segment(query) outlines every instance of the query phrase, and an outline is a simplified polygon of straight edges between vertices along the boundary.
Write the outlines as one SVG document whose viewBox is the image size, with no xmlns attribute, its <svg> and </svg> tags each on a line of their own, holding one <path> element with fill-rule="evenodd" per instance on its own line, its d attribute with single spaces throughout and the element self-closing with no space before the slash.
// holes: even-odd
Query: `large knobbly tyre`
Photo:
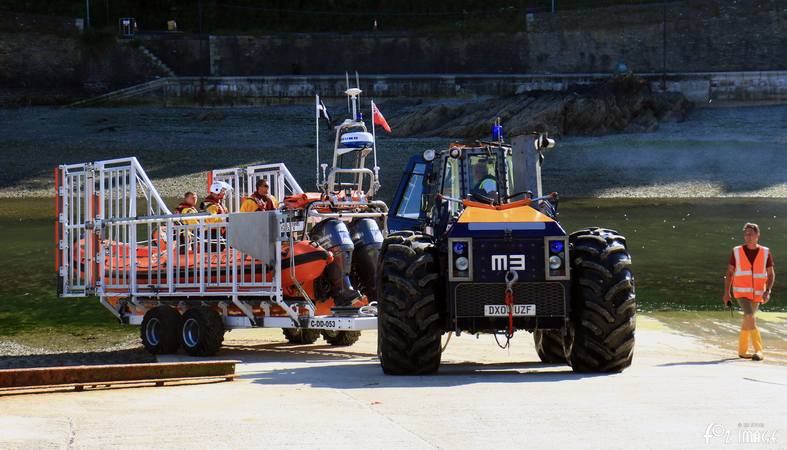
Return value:
<svg viewBox="0 0 787 450">
<path fill-rule="evenodd" d="M 627 249 L 625 238 L 612 229 L 590 228 L 578 231 L 570 235 L 570 252 L 572 276 L 572 289 L 571 340 L 567 355 L 573 370 L 580 372 L 620 372 L 631 365 L 635 338 L 635 318 L 636 306 L 634 277 L 631 268 L 631 259 Z"/>
<path fill-rule="evenodd" d="M 564 336 L 560 330 L 535 330 L 533 334 L 537 353 L 542 362 L 553 364 L 567 364 L 567 359 L 564 344 Z"/>
<path fill-rule="evenodd" d="M 384 243 L 381 255 L 380 298 L 378 305 L 378 353 L 383 371 L 387 374 L 404 375 L 431 374 L 438 370 L 441 357 L 440 341 L 442 334 L 438 304 L 435 294 L 438 276 L 434 256 L 434 242 L 429 238 L 419 233 L 403 232 L 390 235 Z"/>
<path fill-rule="evenodd" d="M 294 344 L 313 344 L 320 338 L 320 330 L 297 328 L 283 328 L 283 333 L 288 342 Z"/>
<path fill-rule="evenodd" d="M 211 356 L 216 354 L 219 350 L 222 344 L 225 331 L 222 319 L 218 312 L 211 308 L 207 307 L 196 307 L 188 310 L 183 316 L 183 323 L 181 335 L 181 344 L 188 354 L 194 356 Z"/>
<path fill-rule="evenodd" d="M 336 346 L 350 346 L 357 342 L 361 335 L 361 331 L 344 331 L 322 330 L 322 336 L 329 345 Z"/>
<path fill-rule="evenodd" d="M 171 307 L 162 305 L 148 310 L 144 316 L 141 324 L 140 335 L 144 347 L 150 354 L 169 354 L 176 353 L 180 346 L 180 333 L 182 325 L 182 318 L 179 312 L 175 309 Z"/>
</svg>

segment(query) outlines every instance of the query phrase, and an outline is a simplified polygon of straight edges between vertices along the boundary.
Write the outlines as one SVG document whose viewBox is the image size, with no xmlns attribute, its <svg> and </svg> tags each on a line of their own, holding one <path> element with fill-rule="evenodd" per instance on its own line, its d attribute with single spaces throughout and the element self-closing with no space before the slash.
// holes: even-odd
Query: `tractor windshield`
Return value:
<svg viewBox="0 0 787 450">
<path fill-rule="evenodd" d="M 471 155 L 469 160 L 470 170 L 470 181 L 469 185 L 471 194 L 475 193 L 496 196 L 498 191 L 497 166 L 497 160 L 496 156 L 480 155 Z"/>
<path fill-rule="evenodd" d="M 513 189 L 513 172 L 512 157 L 509 151 L 494 151 L 468 155 L 467 161 L 467 195 L 479 194 L 485 197 L 494 199 L 502 203 Z"/>
</svg>

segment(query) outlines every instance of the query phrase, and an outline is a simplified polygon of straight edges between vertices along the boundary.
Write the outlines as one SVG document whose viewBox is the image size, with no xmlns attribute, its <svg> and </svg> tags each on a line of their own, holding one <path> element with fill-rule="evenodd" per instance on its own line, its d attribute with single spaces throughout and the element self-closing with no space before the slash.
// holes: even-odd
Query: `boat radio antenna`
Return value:
<svg viewBox="0 0 787 450">
<path fill-rule="evenodd" d="M 349 73 L 347 72 L 345 72 L 346 78 L 346 82 L 347 90 L 351 89 L 350 88 L 349 79 Z M 351 110 L 351 103 L 349 95 L 347 99 L 348 105 L 348 112 L 352 111 Z"/>
<path fill-rule="evenodd" d="M 348 102 L 351 103 L 351 109 L 352 119 L 350 120 L 356 121 L 360 121 L 358 113 L 358 100 L 362 91 L 357 88 L 349 88 L 345 93 L 348 97 Z"/>
<path fill-rule="evenodd" d="M 358 90 L 358 99 L 357 99 L 359 107 L 360 107 L 361 103 L 360 102 L 360 95 L 361 89 L 360 91 L 359 75 L 357 71 L 355 71 L 356 83 L 356 87 Z M 358 119 L 356 116 L 355 119 Z"/>
<path fill-rule="evenodd" d="M 315 136 L 316 142 L 315 146 L 316 152 L 316 160 L 317 164 L 316 171 L 316 177 L 315 182 L 318 189 L 320 189 L 321 184 L 320 181 L 320 173 L 319 169 L 320 165 L 320 154 L 319 145 L 320 141 L 319 134 L 319 125 L 321 109 L 320 100 L 319 95 L 315 94 L 315 111 L 316 115 L 315 120 L 315 129 L 316 131 Z"/>
</svg>

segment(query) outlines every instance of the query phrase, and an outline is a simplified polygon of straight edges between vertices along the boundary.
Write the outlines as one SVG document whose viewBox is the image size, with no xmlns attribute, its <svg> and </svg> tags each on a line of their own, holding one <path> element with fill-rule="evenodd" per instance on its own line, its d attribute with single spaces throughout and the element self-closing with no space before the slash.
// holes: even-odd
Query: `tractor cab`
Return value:
<svg viewBox="0 0 787 450">
<path fill-rule="evenodd" d="M 511 146 L 503 143 L 478 141 L 474 144 L 451 144 L 447 149 L 438 151 L 430 149 L 421 154 L 410 157 L 394 198 L 393 206 L 389 212 L 389 231 L 410 230 L 419 230 L 429 227 L 435 228 L 438 235 L 454 222 L 468 205 L 498 207 L 518 202 L 519 206 L 536 206 L 544 215 L 557 219 L 557 194 L 534 198 L 533 192 L 515 181 L 514 154 Z"/>
</svg>

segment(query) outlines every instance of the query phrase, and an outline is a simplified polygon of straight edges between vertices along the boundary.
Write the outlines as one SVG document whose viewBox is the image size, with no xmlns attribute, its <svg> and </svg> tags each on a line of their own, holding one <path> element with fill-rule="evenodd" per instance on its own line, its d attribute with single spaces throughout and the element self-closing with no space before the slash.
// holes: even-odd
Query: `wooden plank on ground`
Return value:
<svg viewBox="0 0 787 450">
<path fill-rule="evenodd" d="M 114 382 L 128 381 L 180 379 L 207 377 L 219 378 L 235 374 L 235 366 L 240 361 L 230 360 L 165 363 L 97 365 L 33 368 L 0 370 L 0 388 L 7 388 L 45 386 L 106 384 Z"/>
</svg>

